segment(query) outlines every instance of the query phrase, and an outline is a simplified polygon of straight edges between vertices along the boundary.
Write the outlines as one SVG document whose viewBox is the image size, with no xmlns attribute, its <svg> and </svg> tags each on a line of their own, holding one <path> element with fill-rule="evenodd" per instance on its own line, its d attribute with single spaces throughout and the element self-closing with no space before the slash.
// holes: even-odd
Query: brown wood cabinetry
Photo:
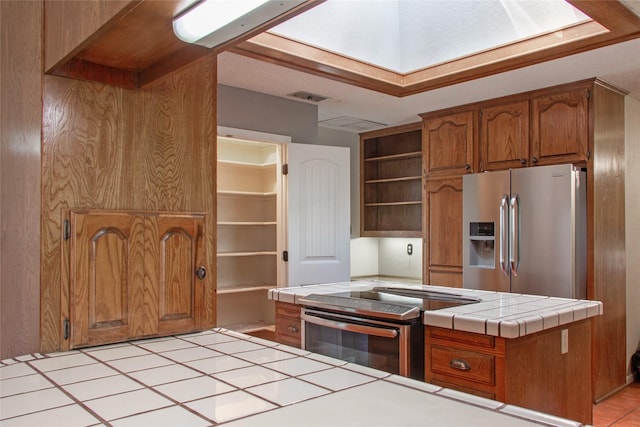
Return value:
<svg viewBox="0 0 640 427">
<path fill-rule="evenodd" d="M 592 84 L 581 83 L 568 87 L 554 88 L 490 101 L 480 104 L 480 129 L 478 142 L 480 171 L 500 170 L 529 166 L 588 162 L 589 155 L 589 100 Z"/>
<path fill-rule="evenodd" d="M 206 302 L 202 289 L 210 279 L 205 273 L 204 214 L 173 214 L 154 212 L 72 210 L 69 214 L 70 234 L 69 244 L 70 266 L 70 317 L 69 321 L 70 343 L 71 348 L 123 341 L 134 338 L 189 332 L 202 327 L 202 316 Z"/>
<path fill-rule="evenodd" d="M 462 288 L 462 178 L 444 178 L 442 179 L 429 179 L 425 181 L 424 202 L 424 226 L 425 234 L 423 242 L 424 246 L 423 283 L 427 284 Z"/>
<path fill-rule="evenodd" d="M 429 114 L 422 115 L 423 119 L 423 127 L 422 131 L 423 141 L 423 159 L 426 176 L 430 177 L 458 175 L 473 172 L 474 166 L 474 142 L 476 137 L 477 107 L 471 107 L 433 115 Z"/>
<path fill-rule="evenodd" d="M 361 235 L 369 237 L 388 237 L 392 236 L 421 237 L 422 197 L 422 178 L 421 125 L 417 123 L 360 134 L 361 154 Z"/>
<path fill-rule="evenodd" d="M 456 243 L 460 237 L 441 230 L 444 220 L 454 221 L 456 210 L 461 214 L 462 204 L 454 197 L 443 197 L 446 192 L 442 182 L 430 182 L 443 178 L 457 179 L 469 171 L 463 166 L 465 161 L 475 169 L 472 153 L 477 152 L 479 171 L 542 165 L 572 163 L 586 167 L 588 192 L 587 215 L 588 298 L 604 302 L 604 315 L 594 320 L 593 363 L 594 399 L 598 400 L 624 385 L 626 368 L 625 351 L 625 300 L 624 215 L 624 94 L 618 89 L 598 80 L 591 79 L 435 112 L 423 114 L 423 155 L 425 184 L 424 188 L 423 231 L 424 247 L 423 275 L 425 283 L 458 286 L 453 271 L 462 271 L 462 245 Z M 460 266 L 452 269 L 456 256 L 440 250 L 448 247 L 459 252 Z M 479 120 L 478 138 L 474 138 L 474 120 Z"/>
<path fill-rule="evenodd" d="M 533 97 L 531 101 L 531 164 L 538 165 L 587 162 L 589 151 L 588 107 L 592 84 L 589 85 Z"/>
<path fill-rule="evenodd" d="M 529 100 L 520 100 L 504 104 L 481 106 L 480 111 L 479 153 L 480 159 L 480 171 L 501 170 L 529 166 Z"/>
<path fill-rule="evenodd" d="M 433 327 L 425 327 L 425 381 L 445 387 L 458 390 L 507 403 L 591 424 L 592 419 L 591 410 L 592 406 L 590 373 L 591 359 L 590 349 L 591 335 L 591 320 L 578 322 L 514 339 L 503 338 Z M 568 338 L 568 351 L 563 353 L 561 347 L 561 331 L 566 329 Z"/>
<path fill-rule="evenodd" d="M 301 322 L 300 313 L 301 307 L 297 305 L 283 302 L 275 302 L 275 330 L 277 342 L 299 348 L 301 348 Z"/>
</svg>

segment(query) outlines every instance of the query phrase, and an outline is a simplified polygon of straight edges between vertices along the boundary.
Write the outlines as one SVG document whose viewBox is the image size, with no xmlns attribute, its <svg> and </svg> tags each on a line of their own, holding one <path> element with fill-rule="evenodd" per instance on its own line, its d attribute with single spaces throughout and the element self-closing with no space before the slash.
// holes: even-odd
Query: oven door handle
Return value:
<svg viewBox="0 0 640 427">
<path fill-rule="evenodd" d="M 396 338 L 398 335 L 398 331 L 394 329 L 390 329 L 343 322 L 312 316 L 302 313 L 301 318 L 306 322 L 335 329 L 347 331 L 369 335 L 386 338 Z"/>
</svg>

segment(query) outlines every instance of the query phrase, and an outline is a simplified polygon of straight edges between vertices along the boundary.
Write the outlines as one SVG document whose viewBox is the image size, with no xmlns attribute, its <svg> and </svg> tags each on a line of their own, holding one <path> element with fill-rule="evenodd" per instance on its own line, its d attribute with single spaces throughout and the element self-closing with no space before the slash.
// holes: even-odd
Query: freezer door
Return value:
<svg viewBox="0 0 640 427">
<path fill-rule="evenodd" d="M 509 177 L 509 171 L 497 171 L 478 174 L 464 175 L 463 183 L 463 287 L 467 288 L 510 292 L 510 282 L 508 266 L 508 202 L 510 194 Z"/>
<path fill-rule="evenodd" d="M 584 221 L 584 200 L 586 196 L 586 181 L 584 173 L 574 171 L 572 165 L 553 165 L 512 170 L 511 181 L 511 197 L 510 218 L 514 221 L 512 245 L 509 259 L 512 271 L 511 292 L 573 298 L 584 298 L 580 275 L 576 273 L 576 265 L 580 262 L 584 249 L 576 246 L 576 236 L 584 236 L 586 232 Z M 512 204 L 517 200 L 517 205 Z"/>
</svg>

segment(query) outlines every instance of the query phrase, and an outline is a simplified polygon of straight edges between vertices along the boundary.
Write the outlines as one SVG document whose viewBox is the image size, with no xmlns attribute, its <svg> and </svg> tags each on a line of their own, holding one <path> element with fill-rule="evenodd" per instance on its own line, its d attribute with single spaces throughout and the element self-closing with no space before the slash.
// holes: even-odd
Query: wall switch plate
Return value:
<svg viewBox="0 0 640 427">
<path fill-rule="evenodd" d="M 565 329 L 561 330 L 561 354 L 565 354 L 568 353 L 568 329 Z"/>
</svg>

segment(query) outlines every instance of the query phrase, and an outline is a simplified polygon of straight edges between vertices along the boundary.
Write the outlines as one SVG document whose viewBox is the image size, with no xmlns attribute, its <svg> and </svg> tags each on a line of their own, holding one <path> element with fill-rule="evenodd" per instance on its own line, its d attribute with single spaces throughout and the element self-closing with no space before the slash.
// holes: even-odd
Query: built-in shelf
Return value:
<svg viewBox="0 0 640 427">
<path fill-rule="evenodd" d="M 419 176 L 411 176 L 392 178 L 379 179 L 365 180 L 365 184 L 372 184 L 383 183 L 392 182 L 413 181 L 419 181 L 423 178 L 422 177 L 418 175 Z"/>
<path fill-rule="evenodd" d="M 217 193 L 219 195 L 245 196 L 246 197 L 274 197 L 278 194 L 274 192 L 262 192 L 240 191 L 218 190 Z"/>
<path fill-rule="evenodd" d="M 218 137 L 217 176 L 218 180 L 217 197 L 217 325 L 239 331 L 247 331 L 264 329 L 274 325 L 274 303 L 267 298 L 268 289 L 278 287 L 278 255 L 279 157 L 279 149 L 273 144 L 257 143 Z"/>
<path fill-rule="evenodd" d="M 243 285 L 239 285 L 229 286 L 222 284 L 218 284 L 218 288 L 217 293 L 220 294 L 226 294 L 250 292 L 262 291 L 266 291 L 274 288 L 277 286 L 273 284 L 261 286 Z"/>
<path fill-rule="evenodd" d="M 387 206 L 397 206 L 416 205 L 420 205 L 423 203 L 420 201 L 407 201 L 403 202 L 393 202 L 373 203 L 369 203 L 365 204 L 366 207 Z"/>
<path fill-rule="evenodd" d="M 225 328 L 231 330 L 242 333 L 248 333 L 266 330 L 274 331 L 276 325 L 263 322 L 241 322 L 243 323 L 238 323 L 226 325 L 219 325 Z"/>
<path fill-rule="evenodd" d="M 218 252 L 217 256 L 220 257 L 237 257 L 260 256 L 273 256 L 277 255 L 277 251 L 256 251 L 254 252 L 228 252 L 224 253 Z"/>
<path fill-rule="evenodd" d="M 422 154 L 420 150 L 415 152 L 411 152 L 403 153 L 388 155 L 380 156 L 368 157 L 363 160 L 366 162 L 377 162 L 394 160 L 398 160 L 414 158 L 421 158 Z"/>
<path fill-rule="evenodd" d="M 360 135 L 361 151 L 361 235 L 371 237 L 420 237 L 422 220 L 422 150 L 421 123 L 406 125 L 364 133 Z"/>
<path fill-rule="evenodd" d="M 278 164 L 273 162 L 261 163 L 254 163 L 241 161 L 237 161 L 220 159 L 218 161 L 218 165 L 227 165 L 239 167 L 256 168 L 256 169 L 267 168 L 275 168 Z"/>
<path fill-rule="evenodd" d="M 255 226 L 276 226 L 278 222 L 272 221 L 263 222 L 257 221 L 228 221 L 224 222 L 218 222 L 217 225 L 220 226 L 248 226 L 246 227 Z"/>
</svg>

